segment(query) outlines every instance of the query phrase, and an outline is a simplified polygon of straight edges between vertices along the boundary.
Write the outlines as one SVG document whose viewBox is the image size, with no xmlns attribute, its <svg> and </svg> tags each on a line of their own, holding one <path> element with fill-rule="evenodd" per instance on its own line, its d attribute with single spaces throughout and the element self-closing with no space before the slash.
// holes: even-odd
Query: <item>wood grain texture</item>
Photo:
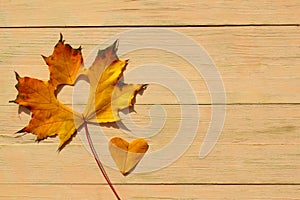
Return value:
<svg viewBox="0 0 300 200">
<path fill-rule="evenodd" d="M 187 152 L 178 160 L 167 167 L 150 173 L 134 174 L 124 177 L 117 171 L 108 168 L 108 173 L 114 183 L 154 183 L 158 184 L 168 183 L 172 184 L 185 183 L 199 184 L 204 183 L 231 183 L 240 184 L 255 183 L 262 184 L 291 183 L 295 184 L 299 183 L 300 177 L 299 159 L 300 143 L 299 131 L 300 107 L 291 105 L 279 106 L 275 105 L 263 106 L 258 105 L 244 106 L 233 105 L 227 107 L 227 116 L 222 134 L 217 144 L 211 153 L 204 159 L 199 159 L 199 150 L 210 122 L 210 106 L 199 106 L 202 115 L 196 137 Z M 2 123 L 6 130 L 1 130 L 0 173 L 1 183 L 103 183 L 104 181 L 92 157 L 86 150 L 78 136 L 59 154 L 56 151 L 58 144 L 58 138 L 48 139 L 38 144 L 34 143 L 34 136 L 30 134 L 19 138 L 13 138 L 12 132 L 21 128 L 27 121 L 22 114 L 19 119 L 15 109 L 4 107 L 1 118 L 5 119 L 3 115 L 6 115 L 6 121 Z M 180 105 L 175 105 L 164 106 L 168 114 L 165 124 L 161 131 L 153 129 L 158 134 L 147 139 L 150 146 L 149 152 L 163 148 L 176 134 L 180 121 Z M 136 107 L 137 113 L 131 115 L 138 125 L 146 125 L 149 121 L 148 111 L 150 106 L 141 105 Z M 104 134 L 109 138 L 117 135 L 129 140 L 133 139 L 119 129 L 103 128 Z M 101 132 L 97 129 L 92 133 L 95 138 Z"/>
<path fill-rule="evenodd" d="M 177 160 L 167 167 L 150 173 L 131 174 L 125 178 L 117 171 L 106 166 L 107 171 L 118 191 L 123 199 L 222 199 L 297 200 L 300 195 L 300 125 L 300 89 L 299 85 L 300 41 L 299 17 L 300 4 L 298 0 L 233 1 L 160 1 L 156 0 L 144 1 L 106 1 L 102 0 L 82 1 L 53 1 L 21 0 L 17 1 L 1 0 L 0 5 L 0 143 L 0 200 L 21 199 L 115 199 L 101 175 L 93 158 L 84 145 L 80 132 L 62 152 L 57 154 L 58 138 L 51 138 L 35 144 L 35 136 L 28 134 L 18 138 L 13 133 L 25 126 L 29 120 L 28 114 L 18 112 L 17 105 L 7 103 L 16 96 L 14 70 L 22 76 L 30 76 L 47 80 L 49 72 L 40 55 L 50 55 L 62 31 L 65 41 L 75 47 L 83 46 L 83 54 L 86 59 L 92 50 L 99 44 L 103 44 L 102 48 L 106 47 L 105 41 L 116 34 L 127 30 L 144 29 L 151 27 L 170 28 L 192 39 L 203 47 L 211 57 L 222 77 L 226 92 L 226 119 L 222 134 L 212 152 L 204 160 L 198 157 L 200 148 L 211 121 L 211 99 L 205 81 L 195 70 L 193 66 L 181 57 L 162 50 L 145 49 L 131 52 L 120 57 L 130 60 L 125 76 L 129 77 L 130 71 L 141 65 L 149 63 L 163 64 L 175 70 L 190 83 L 197 98 L 195 104 L 188 103 L 182 104 L 170 90 L 157 84 L 151 84 L 142 96 L 137 97 L 136 113 L 129 114 L 137 125 L 146 126 L 151 123 L 151 119 L 165 120 L 163 128 L 151 127 L 150 131 L 156 134 L 147 139 L 150 145 L 150 151 L 158 150 L 167 145 L 175 136 L 181 121 L 181 108 L 192 106 L 199 108 L 201 114 L 197 130 L 197 134 L 188 150 Z M 120 136 L 128 140 L 134 139 L 121 130 L 104 127 L 101 129 L 107 137 Z M 61 101 L 71 106 L 72 100 L 72 88 L 66 86 L 58 96 Z M 152 105 L 162 104 L 167 118 L 156 114 L 149 115 Z M 186 46 L 168 38 L 156 37 L 163 43 L 168 40 L 170 45 L 180 49 Z M 84 104 L 85 90 L 79 90 L 76 103 Z M 167 77 L 171 84 L 179 84 L 171 75 Z M 96 137 L 99 130 L 90 127 Z M 133 77 L 124 80 L 136 82 L 137 78 Z M 119 48 L 124 48 L 124 41 L 120 41 Z M 180 90 L 180 94 L 187 95 L 186 90 Z M 199 56 L 191 50 L 190 55 Z M 148 39 L 154 37 L 147 34 Z M 79 110 L 83 105 L 78 105 Z"/>
<path fill-rule="evenodd" d="M 199 199 L 214 200 L 227 199 L 256 200 L 273 199 L 296 200 L 296 197 L 300 195 L 299 186 L 220 186 L 204 185 L 198 186 L 192 185 L 163 185 L 165 186 L 157 185 L 117 185 L 116 187 L 122 198 L 126 199 L 141 200 L 184 199 L 194 200 Z M 114 199 L 107 186 L 97 185 L 76 185 L 71 184 L 67 185 L 62 185 L 59 184 L 55 185 L 1 185 L 6 194 L 0 193 L 0 200 L 20 200 L 43 199 L 72 199 L 77 200 L 81 199 L 92 200 L 96 199 L 101 200 Z"/>
<path fill-rule="evenodd" d="M 85 1 L 53 1 L 41 2 L 36 0 L 24 1 L 16 1 L 2 0 L 0 8 L 0 26 L 83 26 L 122 26 L 131 25 L 135 26 L 148 25 L 213 25 L 232 24 L 236 25 L 241 24 L 284 24 L 299 23 L 299 12 L 300 6 L 298 0 L 280 1 L 282 0 L 248 1 L 234 0 L 225 2 L 220 0 L 216 0 L 207 2 L 194 0 L 178 1 L 161 1 L 157 0 L 143 1 L 128 1 L 124 0 L 112 1 L 101 0 Z"/>
<path fill-rule="evenodd" d="M 206 50 L 211 57 L 221 75 L 226 89 L 227 103 L 298 103 L 300 98 L 299 74 L 300 52 L 299 46 L 300 38 L 300 27 L 243 27 L 241 28 L 180 28 L 176 30 L 194 40 Z M 15 98 L 16 91 L 12 89 L 16 82 L 13 71 L 17 71 L 22 76 L 29 76 L 46 79 L 48 78 L 48 69 L 40 55 L 50 55 L 58 39 L 59 32 L 63 32 L 67 41 L 75 47 L 82 46 L 84 58 L 88 58 L 91 51 L 110 37 L 127 29 L 110 29 L 6 29 L 1 31 L 0 41 L 2 45 L 0 61 L 2 78 L 1 84 L 8 87 L 1 87 L 0 100 L 0 105 L 6 105 L 7 101 Z M 197 98 L 197 103 L 206 104 L 211 103 L 210 95 L 205 82 L 193 66 L 181 57 L 162 50 L 141 50 L 131 52 L 121 57 L 130 61 L 126 72 L 146 64 L 155 63 L 167 66 L 179 73 L 181 77 L 190 83 Z M 163 87 L 158 84 L 151 84 L 143 98 L 139 99 L 138 103 L 153 104 L 163 103 L 170 104 L 178 104 L 177 99 L 168 88 Z M 59 97 L 66 103 L 71 103 L 71 88 L 64 94 Z M 143 73 L 138 79 L 134 78 L 128 79 L 124 74 L 127 82 L 143 82 Z M 181 44 L 174 41 L 168 41 L 174 48 L 181 48 Z M 178 80 L 170 77 L 169 82 L 176 85 Z M 124 41 L 120 41 L 119 48 L 125 48 Z M 181 90 L 180 94 L 186 95 L 187 90 Z M 157 38 L 163 42 L 166 38 Z M 195 52 L 191 51 L 192 55 L 198 56 Z M 85 103 L 84 99 L 79 103 Z"/>
</svg>

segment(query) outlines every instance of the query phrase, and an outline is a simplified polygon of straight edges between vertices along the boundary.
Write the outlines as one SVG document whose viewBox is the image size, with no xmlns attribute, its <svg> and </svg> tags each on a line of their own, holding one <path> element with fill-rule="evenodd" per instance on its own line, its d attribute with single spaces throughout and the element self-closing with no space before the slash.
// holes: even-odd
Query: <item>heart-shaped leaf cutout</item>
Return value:
<svg viewBox="0 0 300 200">
<path fill-rule="evenodd" d="M 141 138 L 138 138 L 129 143 L 123 139 L 118 137 L 115 137 L 110 140 L 109 145 L 109 150 L 113 159 L 120 171 L 124 176 L 128 175 L 131 171 L 133 171 L 136 166 L 142 158 L 147 151 L 149 147 L 147 141 Z"/>
</svg>

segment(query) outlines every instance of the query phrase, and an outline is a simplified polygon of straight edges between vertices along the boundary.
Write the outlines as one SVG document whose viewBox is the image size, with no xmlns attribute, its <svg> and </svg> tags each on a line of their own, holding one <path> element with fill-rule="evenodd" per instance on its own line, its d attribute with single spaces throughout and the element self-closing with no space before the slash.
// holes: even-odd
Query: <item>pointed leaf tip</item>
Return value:
<svg viewBox="0 0 300 200">
<path fill-rule="evenodd" d="M 149 84 L 143 84 L 142 86 L 142 90 L 146 90 Z"/>
<path fill-rule="evenodd" d="M 43 59 L 46 63 L 47 65 L 46 59 L 47 57 L 43 55 L 41 55 Z"/>
<path fill-rule="evenodd" d="M 119 40 L 118 39 L 112 44 L 114 45 L 112 45 L 115 52 L 118 50 Z"/>
<path fill-rule="evenodd" d="M 19 74 L 15 71 L 14 70 L 16 79 L 17 81 L 20 77 Z"/>
<path fill-rule="evenodd" d="M 19 130 L 20 131 L 15 132 L 15 134 L 27 132 L 25 130 L 26 127 L 23 128 Z"/>
<path fill-rule="evenodd" d="M 61 32 L 60 34 L 60 38 L 59 42 L 63 42 L 63 36 Z"/>
</svg>

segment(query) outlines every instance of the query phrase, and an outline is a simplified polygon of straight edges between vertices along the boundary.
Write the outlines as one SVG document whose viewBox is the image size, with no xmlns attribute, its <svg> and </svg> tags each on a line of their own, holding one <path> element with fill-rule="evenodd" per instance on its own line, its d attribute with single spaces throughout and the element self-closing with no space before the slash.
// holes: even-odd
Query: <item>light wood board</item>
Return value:
<svg viewBox="0 0 300 200">
<path fill-rule="evenodd" d="M 2 0 L 0 11 L 0 25 L 5 26 L 95 26 L 141 26 L 150 25 L 154 26 L 159 25 L 217 25 L 230 24 L 234 25 L 245 24 L 299 24 L 299 10 L 300 8 L 298 0 L 280 1 L 282 0 L 248 1 L 236 0 L 223 2 L 219 0 L 209 1 L 197 1 L 193 0 L 179 1 L 161 1 L 157 0 L 143 1 L 127 1 L 123 0 L 113 1 L 98 0 L 86 1 L 53 1 L 41 2 L 36 0 L 24 1 L 16 1 Z"/>
<path fill-rule="evenodd" d="M 191 145 L 181 157 L 165 168 L 148 173 L 134 174 L 124 177 L 117 171 L 106 166 L 107 172 L 115 186 L 122 199 L 222 199 L 297 200 L 300 195 L 300 81 L 299 65 L 300 61 L 300 4 L 297 0 L 279 1 L 188 1 L 68 1 L 17 1 L 1 0 L 0 5 L 0 144 L 0 200 L 23 199 L 115 199 L 100 173 L 94 160 L 78 134 L 62 152 L 57 154 L 58 138 L 51 138 L 36 144 L 34 135 L 28 134 L 18 138 L 14 133 L 28 124 L 30 117 L 24 113 L 18 114 L 18 106 L 7 102 L 15 99 L 17 92 L 14 87 L 16 83 L 14 70 L 22 76 L 29 76 L 47 80 L 49 72 L 40 55 L 50 56 L 59 38 L 59 33 L 63 33 L 65 41 L 75 47 L 82 46 L 84 59 L 88 58 L 91 52 L 99 45 L 105 49 L 104 42 L 118 33 L 151 28 L 165 28 L 176 31 L 184 37 L 191 38 L 209 54 L 222 78 L 226 93 L 226 116 L 223 130 L 216 145 L 207 157 L 199 160 L 199 151 L 211 121 L 211 114 L 212 103 L 210 95 L 214 95 L 214 91 L 210 93 L 204 79 L 186 59 L 161 49 L 145 49 L 121 55 L 121 59 L 130 59 L 124 79 L 130 82 L 140 81 L 144 78 L 131 77 L 126 79 L 135 68 L 148 63 L 162 64 L 174 70 L 191 85 L 193 93 L 197 98 L 195 102 L 180 102 L 175 95 L 190 95 L 184 88 L 175 94 L 168 88 L 152 82 L 142 96 L 137 97 L 136 113 L 130 114 L 135 123 L 141 126 L 147 126 L 153 118 L 165 121 L 162 129 L 156 128 L 149 129 L 156 135 L 148 139 L 151 151 L 158 150 L 167 145 L 175 136 L 181 121 L 181 109 L 190 106 L 197 107 L 200 111 L 199 127 L 191 126 L 189 130 L 197 128 L 197 134 Z M 71 106 L 73 97 L 77 99 L 76 103 L 84 107 L 86 90 L 79 90 L 80 94 L 74 97 L 72 87 L 65 87 L 58 96 L 62 102 Z M 191 45 L 170 41 L 166 38 L 146 34 L 145 38 L 155 39 L 177 49 L 190 48 L 192 55 L 197 56 Z M 107 137 L 120 136 L 129 140 L 134 139 L 119 129 L 103 127 L 102 130 Z M 149 110 L 156 105 L 161 105 L 166 112 L 166 119 L 155 114 L 149 115 Z M 170 84 L 177 85 L 179 81 L 171 76 L 165 76 Z M 126 48 L 126 41 L 119 41 L 119 48 Z M 135 38 L 131 35 L 130 40 Z"/>
</svg>

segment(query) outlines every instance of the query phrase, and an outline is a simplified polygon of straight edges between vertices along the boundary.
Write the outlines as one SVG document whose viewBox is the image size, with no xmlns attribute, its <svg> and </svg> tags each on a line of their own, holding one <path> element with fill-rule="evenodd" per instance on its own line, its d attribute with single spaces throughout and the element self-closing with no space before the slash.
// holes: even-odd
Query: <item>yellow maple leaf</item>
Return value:
<svg viewBox="0 0 300 200">
<path fill-rule="evenodd" d="M 125 70 L 128 61 L 123 61 L 118 59 L 116 53 L 116 43 L 104 50 L 99 50 L 98 55 L 90 68 L 84 71 L 90 81 L 90 93 L 87 105 L 85 110 L 83 114 L 85 118 L 88 122 L 102 123 L 119 121 L 118 111 L 129 107 L 133 106 L 134 99 L 137 93 L 142 90 L 145 89 L 146 85 L 138 84 L 127 84 L 123 83 L 120 79 L 123 75 L 123 71 Z"/>
<path fill-rule="evenodd" d="M 16 72 L 16 77 L 18 82 L 16 86 L 18 93 L 16 100 L 11 101 L 27 108 L 32 112 L 30 123 L 18 132 L 29 132 L 37 135 L 37 140 L 42 140 L 50 136 L 58 135 L 60 139 L 59 149 L 63 148 L 81 126 L 86 123 L 101 123 L 114 122 L 120 120 L 118 111 L 134 105 L 134 100 L 138 92 L 145 89 L 147 85 L 139 84 L 125 84 L 121 80 L 128 61 L 119 60 L 116 54 L 116 42 L 108 48 L 99 51 L 97 56 L 91 67 L 86 69 L 82 67 L 83 61 L 80 47 L 74 50 L 69 44 L 64 44 L 62 34 L 58 43 L 57 43 L 51 56 L 47 57 L 43 57 L 49 67 L 50 77 L 49 81 L 43 81 L 28 77 L 21 78 Z M 59 102 L 56 96 L 56 90 L 59 85 L 74 85 L 80 71 L 88 78 L 90 85 L 90 93 L 85 111 L 82 114 L 75 111 Z"/>
</svg>

